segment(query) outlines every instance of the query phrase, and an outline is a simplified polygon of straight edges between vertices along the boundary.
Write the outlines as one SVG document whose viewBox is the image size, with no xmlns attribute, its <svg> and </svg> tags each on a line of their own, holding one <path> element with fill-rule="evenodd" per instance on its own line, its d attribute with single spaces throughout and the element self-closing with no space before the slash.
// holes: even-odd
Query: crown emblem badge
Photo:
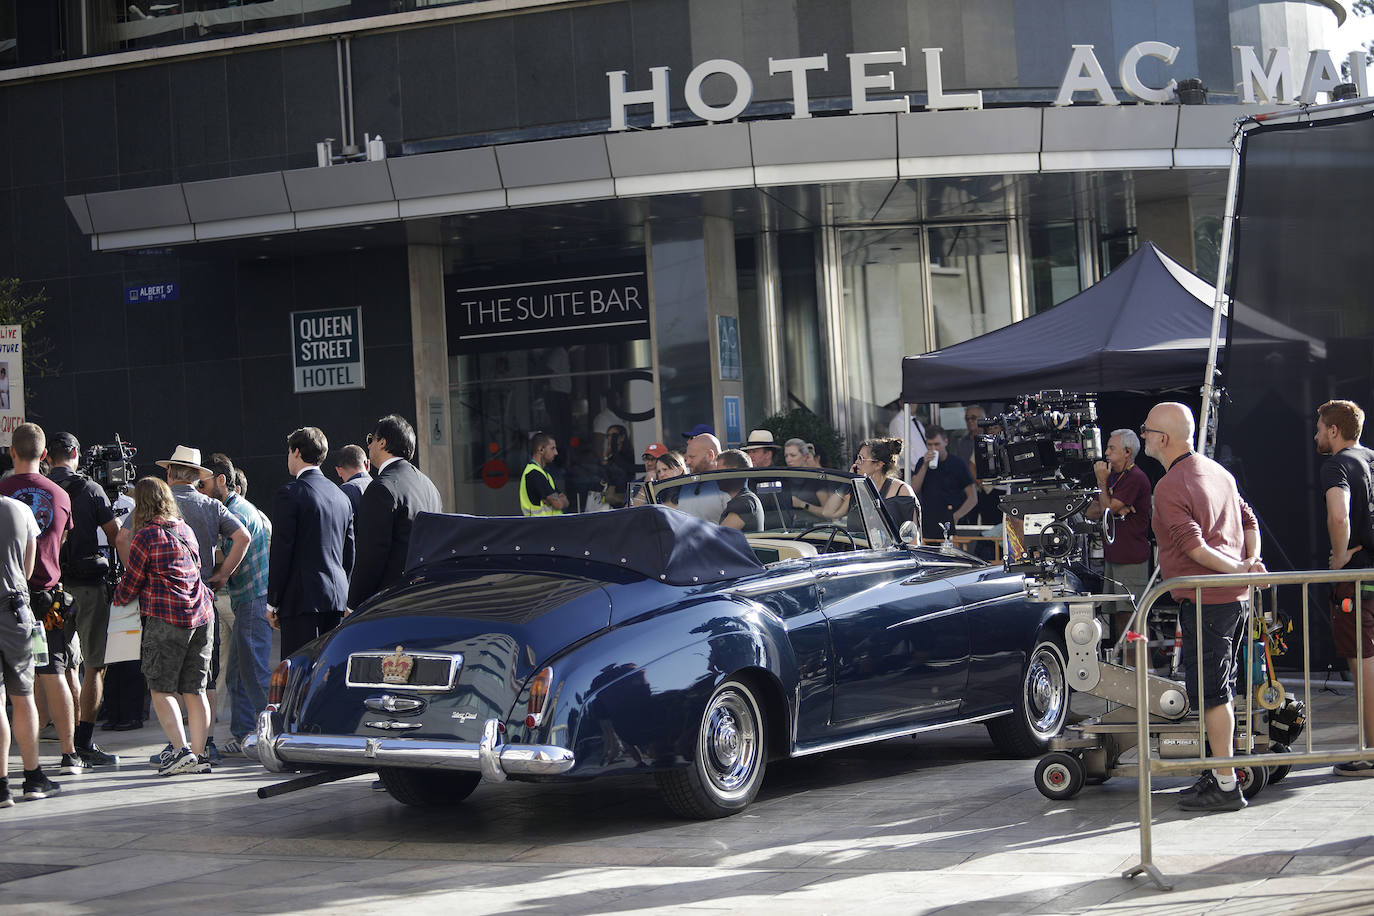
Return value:
<svg viewBox="0 0 1374 916">
<path fill-rule="evenodd" d="M 389 684 L 408 684 L 414 664 L 414 660 L 412 656 L 403 653 L 402 646 L 398 645 L 394 653 L 384 658 L 381 663 L 383 682 Z"/>
</svg>

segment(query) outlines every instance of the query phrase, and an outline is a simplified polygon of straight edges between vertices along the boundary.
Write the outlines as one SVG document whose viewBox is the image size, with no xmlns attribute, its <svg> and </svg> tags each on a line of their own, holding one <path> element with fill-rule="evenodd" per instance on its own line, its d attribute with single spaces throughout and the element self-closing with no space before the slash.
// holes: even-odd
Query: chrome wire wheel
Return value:
<svg viewBox="0 0 1374 916">
<path fill-rule="evenodd" d="M 697 759 L 702 775 L 723 802 L 738 800 L 752 791 L 762 755 L 762 732 L 759 711 L 753 697 L 734 684 L 726 684 L 713 696 L 704 713 L 698 737 Z"/>
<path fill-rule="evenodd" d="M 1064 660 L 1054 645 L 1043 642 L 1036 646 L 1026 672 L 1024 683 L 1024 706 L 1028 724 L 1035 733 L 1046 738 L 1057 735 L 1066 716 L 1069 697 Z"/>
</svg>

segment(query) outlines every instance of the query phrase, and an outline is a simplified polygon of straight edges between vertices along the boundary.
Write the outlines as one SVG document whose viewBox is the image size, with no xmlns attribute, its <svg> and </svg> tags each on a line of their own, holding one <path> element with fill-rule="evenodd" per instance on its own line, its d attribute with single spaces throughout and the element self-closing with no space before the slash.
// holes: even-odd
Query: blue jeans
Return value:
<svg viewBox="0 0 1374 916">
<path fill-rule="evenodd" d="M 272 630 L 266 616 L 266 597 L 262 595 L 245 604 L 233 604 L 234 617 L 226 671 L 226 685 L 231 701 L 231 732 L 238 741 L 256 730 L 256 715 L 267 706 L 267 694 L 271 672 L 270 665 Z"/>
</svg>

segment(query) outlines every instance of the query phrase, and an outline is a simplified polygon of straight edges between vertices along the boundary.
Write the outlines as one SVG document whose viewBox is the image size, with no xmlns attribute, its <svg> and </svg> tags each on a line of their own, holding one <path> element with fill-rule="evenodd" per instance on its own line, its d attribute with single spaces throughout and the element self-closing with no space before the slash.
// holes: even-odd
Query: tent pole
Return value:
<svg viewBox="0 0 1374 916">
<path fill-rule="evenodd" d="M 904 464 L 905 480 L 909 483 L 912 476 L 912 451 L 915 447 L 915 443 L 904 443 L 902 451 Z M 905 424 L 903 428 L 903 439 L 908 439 L 912 424 L 911 404 L 903 400 L 903 411 L 905 418 Z"/>
<path fill-rule="evenodd" d="M 1215 437 L 1211 428 L 1216 421 L 1214 406 L 1216 390 L 1217 361 L 1221 320 L 1228 303 L 1226 288 L 1232 242 L 1232 232 L 1237 206 L 1238 175 L 1241 161 L 1240 149 L 1244 134 L 1244 130 L 1239 121 L 1232 141 L 1232 154 L 1219 254 L 1218 272 L 1207 361 L 1202 389 L 1201 417 L 1197 430 L 1196 450 L 1211 457 L 1215 449 Z"/>
</svg>

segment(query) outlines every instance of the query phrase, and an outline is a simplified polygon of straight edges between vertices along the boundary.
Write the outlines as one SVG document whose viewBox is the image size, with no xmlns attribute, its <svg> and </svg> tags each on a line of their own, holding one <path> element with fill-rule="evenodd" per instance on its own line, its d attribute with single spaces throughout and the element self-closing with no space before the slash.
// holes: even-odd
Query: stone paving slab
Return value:
<svg viewBox="0 0 1374 916">
<path fill-rule="evenodd" d="M 1169 914 L 1368 913 L 1374 899 L 1374 780 L 1336 779 L 1327 767 L 1298 769 L 1241 812 L 1201 816 L 1178 810 L 1175 795 L 1188 779 L 1162 780 L 1154 796 L 1154 860 L 1176 885 L 1171 894 L 1119 874 L 1139 860 L 1135 780 L 1118 777 L 1069 801 L 1049 802 L 1032 787 L 1033 761 L 998 759 L 982 728 L 957 729 L 773 765 L 758 802 L 743 815 L 712 822 L 680 822 L 666 810 L 650 777 L 631 777 L 572 785 L 484 784 L 458 809 L 422 811 L 399 806 L 360 777 L 264 801 L 254 791 L 278 780 L 247 761 L 231 761 L 211 775 L 158 778 L 145 762 L 163 743 L 154 727 L 103 740 L 127 759 L 120 768 L 65 780 L 62 795 L 0 811 L 0 911 L 17 914 L 306 913 L 450 914 L 825 913 L 1130 913 Z M 1354 718 L 1349 690 L 1317 699 L 1318 740 L 1342 740 L 1340 723 Z M 55 745 L 44 743 L 45 759 L 55 762 Z"/>
</svg>

